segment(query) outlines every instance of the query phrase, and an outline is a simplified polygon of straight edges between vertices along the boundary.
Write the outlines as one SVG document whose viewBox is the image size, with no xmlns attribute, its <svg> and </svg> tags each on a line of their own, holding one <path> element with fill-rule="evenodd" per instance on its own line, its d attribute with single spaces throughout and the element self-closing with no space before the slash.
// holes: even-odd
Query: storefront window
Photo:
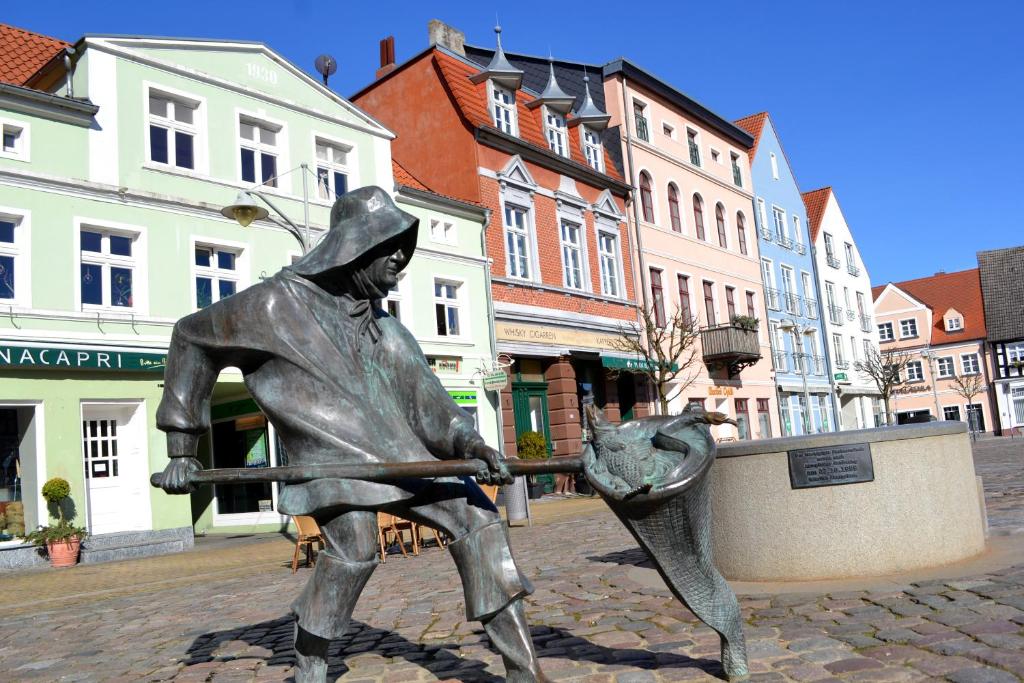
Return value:
<svg viewBox="0 0 1024 683">
<path fill-rule="evenodd" d="M 271 463 L 265 418 L 259 415 L 220 422 L 213 424 L 213 456 L 215 468 L 252 468 L 269 467 Z M 215 487 L 218 515 L 267 512 L 274 511 L 272 489 L 270 483 L 253 483 L 251 484 L 219 485 Z"/>
</svg>

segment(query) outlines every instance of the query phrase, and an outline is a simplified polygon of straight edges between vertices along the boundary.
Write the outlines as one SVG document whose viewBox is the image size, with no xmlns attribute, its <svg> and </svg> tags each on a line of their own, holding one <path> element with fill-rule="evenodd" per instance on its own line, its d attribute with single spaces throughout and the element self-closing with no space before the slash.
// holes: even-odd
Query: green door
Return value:
<svg viewBox="0 0 1024 683">
<path fill-rule="evenodd" d="M 542 382 L 513 382 L 512 387 L 513 411 L 516 437 L 527 431 L 534 431 L 543 434 L 546 444 L 549 458 L 552 452 L 548 413 L 547 383 Z M 537 480 L 544 483 L 545 492 L 551 492 L 554 488 L 554 475 L 538 475 Z"/>
</svg>

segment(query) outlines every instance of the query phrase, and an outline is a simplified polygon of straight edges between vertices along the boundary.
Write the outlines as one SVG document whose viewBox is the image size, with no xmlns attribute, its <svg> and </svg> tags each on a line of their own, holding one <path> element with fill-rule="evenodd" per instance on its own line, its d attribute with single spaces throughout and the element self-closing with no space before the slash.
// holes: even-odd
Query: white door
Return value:
<svg viewBox="0 0 1024 683">
<path fill-rule="evenodd" d="M 101 534 L 121 531 L 144 530 L 152 527 L 148 491 L 148 461 L 145 444 L 144 413 L 140 403 L 119 404 L 82 404 L 82 435 L 83 457 L 87 487 L 87 524 L 90 534 Z"/>
</svg>

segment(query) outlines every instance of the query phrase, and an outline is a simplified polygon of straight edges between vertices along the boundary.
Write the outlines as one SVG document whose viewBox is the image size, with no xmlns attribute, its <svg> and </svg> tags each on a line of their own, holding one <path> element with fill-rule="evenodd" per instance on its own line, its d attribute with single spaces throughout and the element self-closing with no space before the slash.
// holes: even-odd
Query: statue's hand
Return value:
<svg viewBox="0 0 1024 683">
<path fill-rule="evenodd" d="M 480 472 L 476 477 L 479 484 L 500 485 L 511 484 L 514 478 L 509 471 L 504 460 L 499 452 L 481 442 L 470 448 L 464 456 L 468 459 L 476 459 L 483 460 L 487 465 L 487 470 Z"/>
<path fill-rule="evenodd" d="M 172 457 L 162 474 L 159 483 L 160 488 L 171 494 L 182 494 L 191 493 L 197 488 L 189 480 L 192 473 L 202 470 L 202 465 L 193 457 Z"/>
</svg>

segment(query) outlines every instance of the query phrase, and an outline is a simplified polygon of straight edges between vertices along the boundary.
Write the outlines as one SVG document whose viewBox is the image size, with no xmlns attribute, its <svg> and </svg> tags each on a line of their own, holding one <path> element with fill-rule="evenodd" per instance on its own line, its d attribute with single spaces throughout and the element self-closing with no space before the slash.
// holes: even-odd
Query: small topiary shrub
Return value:
<svg viewBox="0 0 1024 683">
<path fill-rule="evenodd" d="M 524 460 L 535 460 L 546 459 L 548 456 L 547 445 L 544 436 L 538 432 L 532 431 L 525 431 L 517 438 L 517 453 L 518 457 Z"/>
<path fill-rule="evenodd" d="M 56 477 L 47 481 L 43 486 L 41 491 L 42 495 L 47 502 L 51 504 L 57 504 L 70 495 L 70 485 L 68 481 L 62 478 Z"/>
</svg>

